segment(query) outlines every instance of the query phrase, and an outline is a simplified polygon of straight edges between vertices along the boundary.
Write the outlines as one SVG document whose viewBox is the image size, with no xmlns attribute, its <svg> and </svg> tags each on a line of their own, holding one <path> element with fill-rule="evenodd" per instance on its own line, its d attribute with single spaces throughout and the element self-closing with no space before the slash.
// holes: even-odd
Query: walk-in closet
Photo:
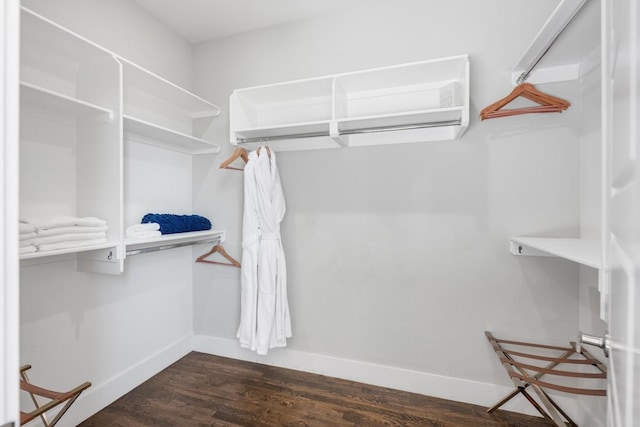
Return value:
<svg viewBox="0 0 640 427">
<path fill-rule="evenodd" d="M 0 426 L 69 426 L 132 425 L 166 426 L 358 426 L 367 425 L 636 427 L 640 422 L 640 188 L 638 109 L 640 97 L 640 7 L 632 0 L 266 0 L 7 0 L 1 5 L 2 157 L 0 336 Z"/>
</svg>

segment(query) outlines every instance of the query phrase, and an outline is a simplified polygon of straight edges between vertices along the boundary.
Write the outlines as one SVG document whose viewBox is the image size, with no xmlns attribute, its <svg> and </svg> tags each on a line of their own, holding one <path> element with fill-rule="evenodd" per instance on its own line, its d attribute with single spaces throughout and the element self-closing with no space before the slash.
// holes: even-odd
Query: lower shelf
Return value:
<svg viewBox="0 0 640 427">
<path fill-rule="evenodd" d="M 144 253 L 200 244 L 215 244 L 225 242 L 225 231 L 212 229 L 204 231 L 170 234 L 147 239 L 127 239 L 123 242 L 108 242 L 103 244 L 62 250 L 29 253 L 20 255 L 21 267 L 26 267 L 40 264 L 78 259 L 78 270 L 112 274 L 119 274 L 123 272 L 123 262 L 125 257 Z M 124 245 L 124 257 L 121 249 Z"/>
<path fill-rule="evenodd" d="M 183 133 L 182 133 L 160 126 L 129 116 L 124 115 L 124 120 L 125 140 L 131 140 L 170 150 L 193 155 L 204 154 L 217 154 L 220 150 L 220 146 L 211 142 Z"/>
<path fill-rule="evenodd" d="M 114 252 L 115 254 L 115 249 L 119 244 L 115 242 L 107 242 L 99 245 L 84 246 L 72 248 L 40 252 L 34 252 L 20 255 L 20 260 L 25 260 L 42 258 L 51 257 L 62 255 L 81 253 L 111 248 L 114 248 Z"/>
<path fill-rule="evenodd" d="M 252 149 L 268 141 L 270 147 L 276 151 L 289 151 L 393 144 L 438 141 L 449 141 L 461 138 L 467 127 L 467 121 L 463 119 L 463 107 L 454 107 L 445 109 L 418 111 L 378 116 L 362 117 L 332 121 L 314 122 L 258 128 L 238 130 L 232 132 L 232 145 L 241 144 Z"/>
<path fill-rule="evenodd" d="M 148 239 L 137 239 L 127 238 L 125 241 L 125 250 L 126 256 L 130 256 L 148 252 L 152 252 L 197 244 L 212 243 L 216 242 L 220 243 L 225 240 L 225 232 L 217 229 L 203 231 L 182 233 L 177 233 L 165 235 Z"/>
<path fill-rule="evenodd" d="M 294 139 L 301 136 L 305 137 L 309 135 L 329 135 L 330 127 L 330 121 L 322 121 L 301 123 L 278 125 L 234 130 L 235 140 L 231 143 L 258 142 L 261 140 L 278 139 Z"/>
<path fill-rule="evenodd" d="M 597 269 L 600 269 L 602 265 L 601 256 L 601 248 L 598 241 L 578 238 L 557 238 L 535 237 L 513 237 L 510 241 L 510 250 L 512 254 L 522 256 L 555 256 Z"/>
<path fill-rule="evenodd" d="M 95 115 L 99 116 L 102 115 L 108 120 L 113 120 L 113 111 L 98 105 L 94 104 L 69 96 L 46 89 L 26 82 L 20 82 L 20 95 L 22 105 L 42 108 L 49 111 L 60 113 L 73 117 L 77 117 Z"/>
</svg>

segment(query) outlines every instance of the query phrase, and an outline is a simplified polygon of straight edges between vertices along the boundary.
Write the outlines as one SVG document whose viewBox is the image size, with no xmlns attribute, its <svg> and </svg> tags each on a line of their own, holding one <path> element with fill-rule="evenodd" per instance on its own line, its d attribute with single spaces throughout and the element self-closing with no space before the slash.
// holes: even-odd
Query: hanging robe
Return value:
<svg viewBox="0 0 640 427">
<path fill-rule="evenodd" d="M 241 317 L 237 335 L 241 346 L 263 355 L 271 348 L 286 346 L 286 338 L 291 337 L 291 324 L 286 289 L 286 267 L 280 234 L 280 225 L 285 213 L 285 203 L 276 163 L 275 153 L 268 154 L 267 150 L 249 152 L 249 159 L 245 168 L 242 271 L 241 276 Z"/>
</svg>

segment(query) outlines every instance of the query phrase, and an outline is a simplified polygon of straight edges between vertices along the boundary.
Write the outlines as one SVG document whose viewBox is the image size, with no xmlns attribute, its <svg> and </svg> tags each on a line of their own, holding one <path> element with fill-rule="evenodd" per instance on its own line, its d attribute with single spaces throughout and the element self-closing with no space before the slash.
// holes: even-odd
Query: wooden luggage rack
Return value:
<svg viewBox="0 0 640 427">
<path fill-rule="evenodd" d="M 606 389 L 577 388 L 540 380 L 545 375 L 577 378 L 591 380 L 601 381 L 606 379 L 606 369 L 605 365 L 588 353 L 585 349 L 577 347 L 575 343 L 571 342 L 569 347 L 562 347 L 498 339 L 486 330 L 485 334 L 496 354 L 517 389 L 512 392 L 486 411 L 492 413 L 518 394 L 522 394 L 550 424 L 560 427 L 577 427 L 577 425 L 543 389 L 549 389 L 574 394 L 597 396 L 606 396 Z M 542 367 L 520 360 L 529 359 L 548 362 L 546 366 Z M 562 364 L 572 365 L 575 370 L 561 370 L 556 368 Z M 542 404 L 540 404 L 527 392 L 527 388 L 533 390 Z M 527 352 L 523 347 L 534 349 L 532 353 Z M 557 355 L 546 355 L 542 353 L 554 353 Z M 583 372 L 590 368 L 593 372 Z"/>
<path fill-rule="evenodd" d="M 86 382 L 66 392 L 58 392 L 42 388 L 31 383 L 27 375 L 26 371 L 30 369 L 32 365 L 25 365 L 20 368 L 20 389 L 28 393 L 31 397 L 36 409 L 30 412 L 20 412 L 20 425 L 24 425 L 38 417 L 40 417 L 44 426 L 51 427 L 55 425 L 85 389 L 91 386 L 91 382 Z M 49 420 L 47 416 L 48 411 L 62 404 L 65 404 L 58 412 L 53 419 Z M 45 404 L 40 401 L 41 397 L 49 400 Z"/>
</svg>

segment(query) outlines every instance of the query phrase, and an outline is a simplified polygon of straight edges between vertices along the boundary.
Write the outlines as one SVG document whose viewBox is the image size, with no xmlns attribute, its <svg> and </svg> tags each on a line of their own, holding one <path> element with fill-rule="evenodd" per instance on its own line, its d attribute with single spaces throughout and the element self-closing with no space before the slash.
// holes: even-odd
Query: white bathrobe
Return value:
<svg viewBox="0 0 640 427">
<path fill-rule="evenodd" d="M 245 168 L 242 271 L 241 280 L 241 318 L 237 336 L 241 345 L 265 356 L 270 348 L 286 346 L 286 338 L 291 337 L 291 326 L 286 289 L 286 265 L 280 235 L 280 225 L 285 213 L 285 204 L 276 163 L 275 152 L 269 157 L 267 149 L 249 153 L 249 160 Z"/>
</svg>

